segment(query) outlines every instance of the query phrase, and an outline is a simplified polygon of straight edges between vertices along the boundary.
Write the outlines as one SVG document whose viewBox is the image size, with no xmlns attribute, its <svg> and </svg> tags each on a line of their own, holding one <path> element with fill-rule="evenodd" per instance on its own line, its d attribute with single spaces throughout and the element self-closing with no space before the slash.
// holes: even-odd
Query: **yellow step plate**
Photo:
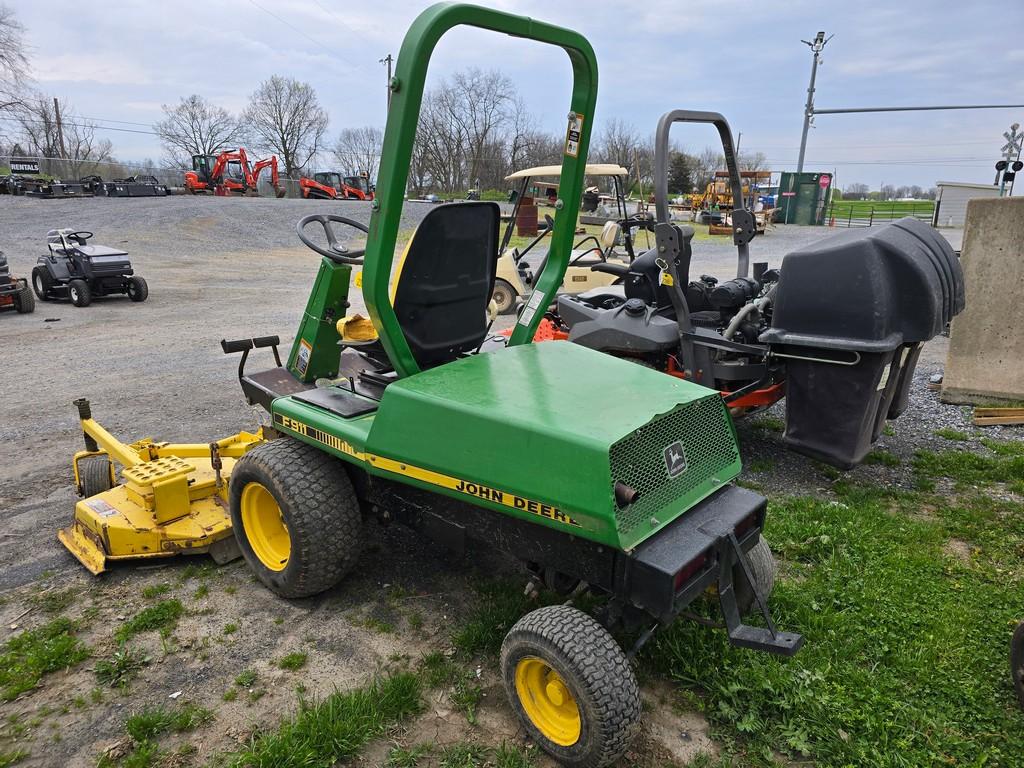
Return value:
<svg viewBox="0 0 1024 768">
<path fill-rule="evenodd" d="M 184 475 L 195 470 L 195 466 L 175 456 L 167 456 L 122 469 L 122 477 L 127 481 L 133 482 L 141 486 L 151 485 L 180 475 Z"/>
</svg>

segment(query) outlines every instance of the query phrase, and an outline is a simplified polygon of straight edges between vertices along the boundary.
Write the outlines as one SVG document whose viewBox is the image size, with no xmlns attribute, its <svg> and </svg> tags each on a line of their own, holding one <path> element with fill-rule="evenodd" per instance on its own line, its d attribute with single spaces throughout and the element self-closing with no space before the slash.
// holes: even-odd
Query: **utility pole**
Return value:
<svg viewBox="0 0 1024 768">
<path fill-rule="evenodd" d="M 387 71 L 387 104 L 388 112 L 390 109 L 392 92 L 391 88 L 392 72 L 392 66 L 393 58 L 390 52 L 387 56 L 379 60 L 379 63 L 386 65 Z"/>
<path fill-rule="evenodd" d="M 821 62 L 820 53 L 832 37 L 825 39 L 825 31 L 819 31 L 813 41 L 802 40 L 800 41 L 809 46 L 813 52 L 813 60 L 810 80 L 807 93 L 807 100 L 805 106 L 802 134 L 796 173 L 803 173 L 806 146 L 809 128 L 813 120 L 814 110 L 814 94 L 817 68 Z"/>
<path fill-rule="evenodd" d="M 62 159 L 67 159 L 67 155 L 64 141 L 59 102 L 58 98 L 54 97 L 53 101 L 55 113 L 55 121 L 58 143 Z"/>
</svg>

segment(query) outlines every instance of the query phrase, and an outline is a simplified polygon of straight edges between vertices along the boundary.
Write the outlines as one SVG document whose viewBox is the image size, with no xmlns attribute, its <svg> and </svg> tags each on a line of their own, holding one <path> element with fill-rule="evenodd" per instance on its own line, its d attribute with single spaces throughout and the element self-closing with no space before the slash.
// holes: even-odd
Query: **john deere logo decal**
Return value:
<svg viewBox="0 0 1024 768">
<path fill-rule="evenodd" d="M 664 451 L 664 459 L 667 472 L 670 479 L 678 476 L 686 471 L 688 465 L 685 451 L 681 443 L 678 441 L 669 445 Z"/>
</svg>

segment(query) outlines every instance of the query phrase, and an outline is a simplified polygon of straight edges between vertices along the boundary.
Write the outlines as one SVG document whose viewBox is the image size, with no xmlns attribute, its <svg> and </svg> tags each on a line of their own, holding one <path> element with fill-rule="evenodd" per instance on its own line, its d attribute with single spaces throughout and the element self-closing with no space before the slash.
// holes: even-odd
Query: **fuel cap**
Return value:
<svg viewBox="0 0 1024 768">
<path fill-rule="evenodd" d="M 632 298 L 627 300 L 624 306 L 626 313 L 632 316 L 639 316 L 645 313 L 646 305 L 642 299 L 636 298 Z"/>
</svg>

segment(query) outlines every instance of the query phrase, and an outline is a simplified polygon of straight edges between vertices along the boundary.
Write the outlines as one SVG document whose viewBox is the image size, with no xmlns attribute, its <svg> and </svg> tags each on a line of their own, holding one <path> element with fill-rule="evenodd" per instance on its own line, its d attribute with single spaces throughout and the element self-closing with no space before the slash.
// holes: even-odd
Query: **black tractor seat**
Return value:
<svg viewBox="0 0 1024 768">
<path fill-rule="evenodd" d="M 435 367 L 477 350 L 485 339 L 488 330 L 487 307 L 495 282 L 499 243 L 500 207 L 494 202 L 460 202 L 434 208 L 424 218 L 414 234 L 398 277 L 394 300 L 394 311 L 412 353 L 421 368 Z"/>
<path fill-rule="evenodd" d="M 619 284 L 617 285 L 611 285 L 595 288 L 576 294 L 576 298 L 589 305 L 597 307 L 603 305 L 610 300 L 620 302 L 624 302 L 626 298 L 624 285 Z"/>
</svg>

